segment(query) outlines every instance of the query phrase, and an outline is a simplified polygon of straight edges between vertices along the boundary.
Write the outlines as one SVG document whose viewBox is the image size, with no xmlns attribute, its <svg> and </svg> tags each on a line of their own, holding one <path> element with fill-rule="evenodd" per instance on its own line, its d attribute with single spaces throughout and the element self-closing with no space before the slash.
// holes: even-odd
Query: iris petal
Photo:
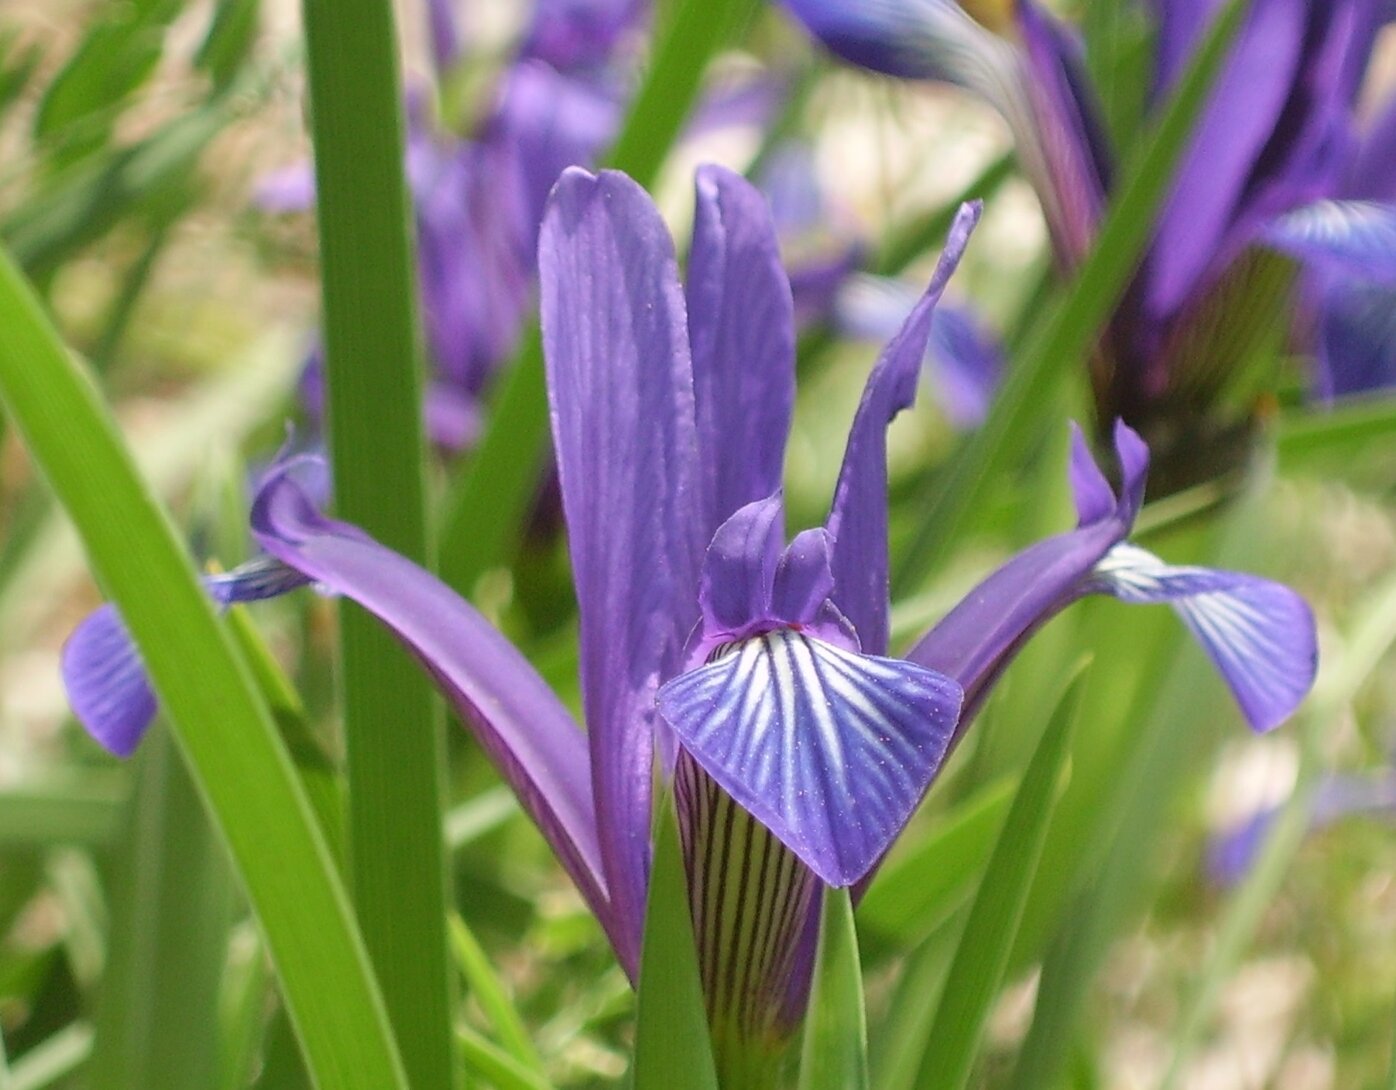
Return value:
<svg viewBox="0 0 1396 1090">
<path fill-rule="evenodd" d="M 92 737 L 116 756 L 127 757 L 133 752 L 156 714 L 157 703 L 139 653 L 115 606 L 105 604 L 82 621 L 63 646 L 60 669 L 70 703 L 77 718 Z"/>
<path fill-rule="evenodd" d="M 914 402 L 922 360 L 928 343 L 933 311 L 959 262 L 983 210 L 979 201 L 961 205 L 928 287 L 896 335 L 884 349 L 867 382 L 851 428 L 827 526 L 835 545 L 831 561 L 835 588 L 832 602 L 854 627 L 865 650 L 884 654 L 888 645 L 887 502 L 886 428 L 895 416 Z"/>
<path fill-rule="evenodd" d="M 1308 606 L 1296 593 L 1284 586 L 1247 574 L 1187 566 L 1171 566 L 1137 546 L 1119 544 L 1097 565 L 1090 587 L 1130 603 L 1169 603 L 1212 658 L 1253 729 L 1267 731 L 1282 722 L 1297 706 L 1313 683 L 1317 662 L 1314 620 Z"/>
<path fill-rule="evenodd" d="M 1357 279 L 1389 285 L 1396 284 L 1396 206 L 1376 202 L 1321 200 L 1293 210 L 1272 222 L 1262 236 L 1269 245 L 1299 259 Z"/>
<path fill-rule="evenodd" d="M 71 707 L 80 723 L 97 742 L 118 757 L 131 756 L 157 712 L 157 701 L 138 650 L 115 605 L 107 604 L 94 611 L 77 626 L 62 649 L 60 670 Z M 269 557 L 259 557 L 233 570 L 201 578 L 207 592 L 220 607 L 275 597 L 310 583 L 306 576 Z"/>
<path fill-rule="evenodd" d="M 939 674 L 903 661 L 856 655 L 786 628 L 740 643 L 730 654 L 667 683 L 658 694 L 659 709 L 686 749 L 716 782 L 828 884 L 847 887 L 865 874 L 904 825 L 935 772 L 950 741 L 962 699 L 958 684 Z"/>
</svg>

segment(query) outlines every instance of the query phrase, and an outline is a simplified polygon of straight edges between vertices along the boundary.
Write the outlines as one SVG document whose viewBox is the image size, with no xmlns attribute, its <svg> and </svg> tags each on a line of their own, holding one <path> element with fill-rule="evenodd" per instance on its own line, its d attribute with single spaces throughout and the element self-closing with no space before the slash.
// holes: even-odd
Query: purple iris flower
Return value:
<svg viewBox="0 0 1396 1090">
<path fill-rule="evenodd" d="M 1341 279 L 1345 288 L 1391 289 L 1396 271 L 1396 193 L 1352 191 L 1343 180 L 1354 171 L 1354 105 L 1379 24 L 1390 14 L 1378 0 L 1273 0 L 1252 5 L 1181 163 L 1149 248 L 1091 363 L 1100 428 L 1119 416 L 1182 454 L 1191 440 L 1182 434 L 1208 416 L 1264 338 L 1294 315 L 1293 271 L 1287 257 Z M 1105 133 L 1074 34 L 1030 0 L 1016 3 L 1018 42 L 1012 44 L 979 24 L 951 0 L 876 0 L 854 4 L 825 0 L 784 0 L 786 7 L 832 51 L 856 64 L 897 77 L 949 81 L 981 95 L 1007 120 L 1025 171 L 1039 194 L 1059 266 L 1068 271 L 1082 260 L 1096 235 L 1115 172 L 1115 153 Z M 1369 333 L 1379 360 L 1391 356 L 1390 312 L 1346 290 L 1337 298 L 1321 291 L 1320 347 L 1330 373 L 1349 375 L 1355 340 Z M 1150 85 L 1152 108 L 1173 87 L 1221 0 L 1154 0 L 1158 30 L 1155 66 Z M 1368 176 L 1393 177 L 1389 127 L 1365 148 Z M 1334 390 L 1355 388 L 1349 377 L 1329 383 Z M 1377 379 L 1382 367 L 1368 365 L 1366 381 Z"/>
<path fill-rule="evenodd" d="M 426 433 L 439 448 L 454 452 L 469 448 L 478 436 L 480 398 L 499 368 L 510 359 L 534 305 L 537 236 L 548 191 L 565 166 L 591 163 L 613 138 L 622 117 L 624 95 L 614 68 L 619 43 L 648 10 L 639 0 L 539 0 L 515 56 L 501 75 L 490 106 L 467 138 L 443 130 L 432 122 L 421 96 L 409 96 L 406 171 L 416 227 L 418 282 L 430 369 L 424 403 Z M 269 175 L 258 187 L 256 201 L 267 211 L 294 212 L 313 206 L 315 181 L 307 163 Z M 431 0 L 427 4 L 433 54 L 443 81 L 464 54 L 453 5 Z M 312 348 L 301 387 L 303 404 L 317 417 L 324 407 L 322 352 Z"/>
<path fill-rule="evenodd" d="M 540 236 L 542 319 L 553 430 L 577 598 L 585 733 L 517 650 L 442 582 L 349 525 L 326 518 L 291 469 L 271 473 L 253 503 L 252 526 L 259 545 L 294 577 L 351 598 L 387 624 L 436 680 L 557 852 L 633 978 L 638 964 L 651 855 L 654 768 L 674 782 L 702 975 L 719 1056 L 772 1049 L 798 1026 L 807 994 L 821 884 L 861 885 L 896 837 L 1002 670 L 1034 631 L 1067 605 L 1089 593 L 1173 605 L 1219 667 L 1253 728 L 1267 730 L 1288 715 L 1310 686 L 1316 662 L 1313 617 L 1292 590 L 1243 574 L 1168 565 L 1126 541 L 1142 500 L 1149 456 L 1140 438 L 1121 424 L 1115 436 L 1123 483 L 1118 499 L 1076 432 L 1071 467 L 1080 525 L 1023 551 L 986 579 L 903 657 L 889 657 L 886 425 L 914 400 L 934 307 L 966 244 L 980 209 L 962 208 L 930 286 L 874 366 L 855 417 L 827 523 L 786 538 L 780 481 L 794 392 L 794 309 L 770 217 L 758 193 L 737 175 L 712 166 L 700 170 L 687 287 L 681 285 L 671 237 L 646 193 L 624 175 L 568 169 L 555 188 Z M 92 733 L 127 752 L 139 731 L 102 661 L 92 653 L 65 657 L 66 682 Z"/>
<path fill-rule="evenodd" d="M 1315 832 L 1346 818 L 1360 816 L 1396 818 L 1396 771 L 1389 768 L 1377 775 L 1330 774 L 1319 783 L 1314 794 L 1308 821 L 1308 832 Z M 1226 829 L 1208 844 L 1206 858 L 1207 875 L 1218 886 L 1232 886 L 1242 881 L 1254 866 L 1282 810 L 1281 805 L 1260 809 Z"/>
</svg>

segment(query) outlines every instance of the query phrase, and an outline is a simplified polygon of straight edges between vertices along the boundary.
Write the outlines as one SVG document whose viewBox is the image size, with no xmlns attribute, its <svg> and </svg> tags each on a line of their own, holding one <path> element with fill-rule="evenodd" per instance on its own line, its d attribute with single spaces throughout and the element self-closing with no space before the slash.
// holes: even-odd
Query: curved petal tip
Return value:
<svg viewBox="0 0 1396 1090">
<path fill-rule="evenodd" d="M 72 708 L 80 723 L 99 744 L 118 757 L 130 757 L 156 715 L 157 703 L 134 642 L 114 605 L 104 605 L 82 621 L 63 646 L 60 664 L 62 679 Z"/>
</svg>

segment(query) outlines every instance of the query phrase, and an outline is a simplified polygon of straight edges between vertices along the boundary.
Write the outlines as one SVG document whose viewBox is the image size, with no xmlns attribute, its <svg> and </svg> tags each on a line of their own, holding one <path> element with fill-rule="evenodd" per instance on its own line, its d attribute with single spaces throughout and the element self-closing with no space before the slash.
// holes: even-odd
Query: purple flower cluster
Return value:
<svg viewBox="0 0 1396 1090">
<path fill-rule="evenodd" d="M 1100 426 L 1120 416 L 1159 440 L 1179 442 L 1179 432 L 1197 428 L 1235 383 L 1259 345 L 1299 314 L 1294 333 L 1317 350 L 1315 389 L 1324 397 L 1356 392 L 1396 381 L 1396 190 L 1396 103 L 1390 103 L 1370 125 L 1357 120 L 1356 102 L 1377 30 L 1390 13 L 1380 0 L 1277 0 L 1252 5 L 1183 158 L 1142 265 L 1111 321 L 1091 365 Z M 785 6 L 833 52 L 854 63 L 894 77 L 951 81 L 978 94 L 1004 115 L 1023 167 L 1037 189 L 1060 266 L 1068 271 L 1081 261 L 1095 238 L 1118 168 L 1076 37 L 1031 0 L 1016 3 L 1017 44 L 990 32 L 951 0 L 880 0 L 852 5 L 831 0 L 785 0 Z M 1157 38 L 1148 109 L 1155 109 L 1175 85 L 1219 5 L 1219 0 L 1153 0 Z M 1292 259 L 1304 268 L 1297 307 Z"/>
</svg>

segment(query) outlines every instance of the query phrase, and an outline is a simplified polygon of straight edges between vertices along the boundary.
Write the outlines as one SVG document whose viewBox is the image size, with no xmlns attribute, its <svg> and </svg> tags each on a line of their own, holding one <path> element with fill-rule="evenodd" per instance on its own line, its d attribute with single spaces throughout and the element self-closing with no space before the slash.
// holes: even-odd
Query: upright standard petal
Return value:
<svg viewBox="0 0 1396 1090">
<path fill-rule="evenodd" d="M 1300 596 L 1285 586 L 1247 574 L 1188 566 L 1171 566 L 1139 547 L 1122 543 L 1111 549 L 1094 570 L 1088 588 L 1133 603 L 1170 603 L 1215 663 L 1253 729 L 1269 731 L 1288 717 L 1311 688 L 1317 669 L 1316 631 L 1312 612 Z"/>
<path fill-rule="evenodd" d="M 828 884 L 847 887 L 863 877 L 900 831 L 934 775 L 951 740 L 961 701 L 960 687 L 946 677 L 903 661 L 856 655 L 790 629 L 778 629 L 740 643 L 713 662 L 670 681 L 659 692 L 659 708 L 685 748 L 717 784 Z"/>
<path fill-rule="evenodd" d="M 929 393 L 955 427 L 972 428 L 983 420 L 1003 368 L 1001 347 L 969 308 L 942 302 L 932 314 L 925 366 L 930 382 Z M 895 334 L 919 300 L 914 288 L 899 279 L 860 273 L 847 276 L 835 299 L 834 320 L 840 331 L 859 339 L 885 340 Z"/>
<path fill-rule="evenodd" d="M 832 602 L 852 624 L 866 653 L 885 654 L 888 640 L 888 576 L 886 428 L 895 415 L 914 402 L 920 366 L 928 344 L 932 311 L 958 264 L 983 208 L 977 201 L 960 208 L 928 288 L 896 336 L 885 349 L 870 376 L 852 426 L 827 525 L 835 546 L 831 562 L 835 581 Z"/>
<path fill-rule="evenodd" d="M 738 175 L 721 167 L 703 166 L 697 171 L 695 220 L 688 268 L 687 295 L 695 404 L 706 523 L 711 531 L 741 506 L 774 493 L 779 488 L 794 396 L 794 317 L 790 284 L 785 274 L 769 209 L 758 190 Z"/>
<path fill-rule="evenodd" d="M 698 572 L 704 544 L 689 343 L 673 245 L 666 228 L 645 192 L 625 175 L 605 171 L 597 177 L 576 168 L 564 172 L 551 198 L 540 240 L 541 313 L 554 439 L 579 608 L 582 685 L 589 733 L 596 814 L 607 883 L 616 912 L 627 925 L 619 952 L 624 963 L 636 964 L 648 871 L 655 690 L 679 670 L 685 640 L 697 619 Z"/>
<path fill-rule="evenodd" d="M 252 528 L 262 548 L 331 592 L 350 598 L 384 623 L 424 666 L 451 701 L 549 841 L 619 949 L 619 919 L 609 907 L 588 777 L 589 761 L 585 738 L 560 702 L 517 650 L 470 606 L 436 578 L 351 525 L 324 518 L 292 477 L 290 468 L 284 467 L 268 476 L 252 507 Z"/>
<path fill-rule="evenodd" d="M 707 551 L 700 580 L 700 602 L 706 626 L 713 627 L 715 636 L 738 637 L 754 622 L 759 624 L 771 614 L 771 589 L 782 553 L 784 512 L 781 496 L 776 495 L 743 506 L 720 526 Z"/>
</svg>

